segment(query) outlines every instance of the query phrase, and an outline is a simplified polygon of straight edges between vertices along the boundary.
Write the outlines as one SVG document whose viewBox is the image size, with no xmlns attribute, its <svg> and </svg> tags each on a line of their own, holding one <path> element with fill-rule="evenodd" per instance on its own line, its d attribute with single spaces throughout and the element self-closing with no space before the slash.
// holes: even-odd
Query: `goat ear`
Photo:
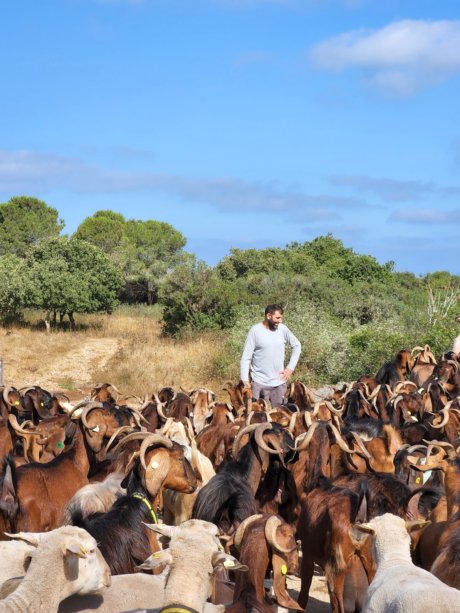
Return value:
<svg viewBox="0 0 460 613">
<path fill-rule="evenodd" d="M 169 550 L 164 550 L 153 554 L 147 558 L 140 566 L 136 566 L 136 570 L 151 570 L 165 564 L 172 564 L 173 558 Z M 146 524 L 147 525 L 150 527 L 150 525 Z"/>
<path fill-rule="evenodd" d="M 74 555 L 80 558 L 87 558 L 87 550 L 82 546 L 80 542 L 74 541 L 64 547 L 63 552 L 65 556 Z"/>
<path fill-rule="evenodd" d="M 4 511 L 7 517 L 11 519 L 15 516 L 18 510 L 18 504 L 11 466 L 8 462 L 4 476 L 0 496 L 0 510 Z"/>
<path fill-rule="evenodd" d="M 406 529 L 409 533 L 410 534 L 414 531 L 421 529 L 432 523 L 431 521 L 419 520 L 415 520 L 417 521 L 406 521 Z"/>
<path fill-rule="evenodd" d="M 215 570 L 222 567 L 229 570 L 235 570 L 248 571 L 248 566 L 242 564 L 233 556 L 222 551 L 215 551 L 212 557 L 212 564 Z"/>
<path fill-rule="evenodd" d="M 177 526 L 171 526 L 164 524 L 152 524 L 143 522 L 146 527 L 155 532 L 163 536 L 168 538 L 172 538 L 177 530 Z"/>
<path fill-rule="evenodd" d="M 374 534 L 374 530 L 369 526 L 365 524 L 354 524 L 349 530 L 349 534 L 350 538 L 355 546 L 359 549 L 363 546 L 369 535 L 370 534 Z"/>
<path fill-rule="evenodd" d="M 39 545 L 42 533 L 25 532 L 21 532 L 14 534 L 9 533 L 5 532 L 4 534 L 10 538 L 24 541 L 36 547 Z"/>
</svg>

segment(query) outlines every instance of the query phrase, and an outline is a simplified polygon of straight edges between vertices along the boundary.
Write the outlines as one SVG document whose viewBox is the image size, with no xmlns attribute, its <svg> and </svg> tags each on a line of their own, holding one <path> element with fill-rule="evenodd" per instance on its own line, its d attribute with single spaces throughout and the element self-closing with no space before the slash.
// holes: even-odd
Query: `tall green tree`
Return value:
<svg viewBox="0 0 460 613">
<path fill-rule="evenodd" d="M 117 304 L 117 294 L 122 284 L 122 276 L 119 271 L 99 248 L 84 241 L 62 237 L 39 243 L 28 254 L 27 261 L 33 282 L 33 288 L 30 299 L 30 306 L 45 310 L 45 325 L 49 330 L 51 313 L 67 314 L 73 328 L 75 324 L 74 313 L 111 312 Z"/>
<path fill-rule="evenodd" d="M 31 279 L 28 267 L 25 260 L 13 254 L 8 254 L 0 257 L 0 322 L 4 324 L 9 324 L 22 318 L 23 310 L 27 303 L 31 289 Z"/>
<path fill-rule="evenodd" d="M 0 204 L 0 255 L 11 253 L 24 257 L 29 247 L 37 244 L 42 240 L 46 240 L 59 235 L 64 226 L 63 220 L 59 219 L 58 211 L 39 199 L 27 196 L 12 197 L 8 202 Z"/>
<path fill-rule="evenodd" d="M 101 248 L 118 268 L 123 271 L 125 282 L 125 295 L 130 300 L 136 301 L 143 298 L 150 304 L 156 300 L 159 287 L 165 276 L 176 266 L 189 260 L 191 256 L 182 250 L 187 241 L 183 235 L 169 224 L 153 220 L 127 220 L 121 215 L 112 211 L 99 211 L 92 216 L 85 219 L 75 233 L 74 237 L 85 240 Z"/>
</svg>

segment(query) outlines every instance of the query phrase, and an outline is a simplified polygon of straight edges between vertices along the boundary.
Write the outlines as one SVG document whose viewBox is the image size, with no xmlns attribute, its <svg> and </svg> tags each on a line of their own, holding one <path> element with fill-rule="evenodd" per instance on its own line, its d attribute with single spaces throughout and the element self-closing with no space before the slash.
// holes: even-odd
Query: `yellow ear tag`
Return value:
<svg viewBox="0 0 460 613">
<path fill-rule="evenodd" d="M 287 573 L 287 567 L 284 563 L 281 567 L 281 571 L 282 575 L 286 575 Z"/>
<path fill-rule="evenodd" d="M 229 559 L 225 560 L 223 565 L 224 565 L 225 568 L 233 568 L 235 566 L 235 562 L 233 561 L 234 560 Z"/>
<path fill-rule="evenodd" d="M 421 478 L 419 477 L 418 476 L 415 480 L 415 481 L 418 485 L 421 481 Z"/>
<path fill-rule="evenodd" d="M 80 546 L 80 550 L 83 555 L 86 556 L 86 549 L 82 546 Z"/>
<path fill-rule="evenodd" d="M 16 406 L 20 404 L 20 402 L 19 401 L 15 401 L 14 404 L 15 406 L 16 404 Z"/>
<path fill-rule="evenodd" d="M 41 402 L 40 405 L 42 408 L 44 406 L 43 402 Z"/>
<path fill-rule="evenodd" d="M 156 558 L 161 558 L 161 553 L 156 553 L 151 555 L 153 556 L 151 557 Z"/>
</svg>

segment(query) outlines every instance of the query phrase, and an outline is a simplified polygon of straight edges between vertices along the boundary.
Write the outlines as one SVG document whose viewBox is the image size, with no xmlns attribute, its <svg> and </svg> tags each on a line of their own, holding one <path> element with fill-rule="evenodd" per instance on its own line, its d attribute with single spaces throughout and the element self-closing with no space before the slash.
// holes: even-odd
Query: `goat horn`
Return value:
<svg viewBox="0 0 460 613">
<path fill-rule="evenodd" d="M 334 435 L 336 442 L 342 450 L 348 453 L 356 453 L 356 450 L 350 448 L 347 444 L 345 440 L 339 431 L 331 422 L 327 422 L 326 426 L 331 430 Z M 352 432 L 352 434 L 356 434 L 354 433 Z"/>
<path fill-rule="evenodd" d="M 351 433 L 356 443 L 357 444 L 362 455 L 371 462 L 373 458 L 372 457 L 372 456 L 366 448 L 360 436 L 355 432 L 351 431 Z M 354 450 L 354 453 L 359 453 L 359 451 Z"/>
<path fill-rule="evenodd" d="M 86 417 L 89 412 L 94 409 L 99 408 L 104 408 L 103 404 L 99 402 L 90 402 L 82 412 L 80 417 L 81 421 L 86 429 L 91 429 L 86 420 Z"/>
<path fill-rule="evenodd" d="M 304 420 L 308 431 L 313 422 L 311 415 L 311 412 L 310 412 L 306 410 L 304 412 Z"/>
<path fill-rule="evenodd" d="M 279 552 L 284 553 L 289 553 L 297 548 L 296 545 L 292 548 L 285 548 L 278 542 L 276 534 L 277 528 L 283 524 L 280 518 L 273 514 L 267 521 L 265 525 L 265 536 L 268 542 L 273 548 Z"/>
<path fill-rule="evenodd" d="M 3 398 L 5 402 L 8 406 L 11 406 L 11 404 L 8 398 L 8 393 L 9 395 L 10 391 L 14 391 L 14 388 L 10 386 L 9 387 L 5 387 L 3 390 Z"/>
<path fill-rule="evenodd" d="M 225 391 L 228 391 L 228 387 L 233 387 L 233 383 L 230 381 L 226 381 L 221 389 Z"/>
<path fill-rule="evenodd" d="M 308 430 L 307 434 L 306 435 L 300 443 L 300 445 L 297 445 L 293 448 L 292 449 L 296 451 L 300 451 L 304 449 L 306 449 L 310 442 L 316 429 L 319 425 L 319 422 L 314 422 Z M 296 441 L 297 443 L 297 438 Z"/>
<path fill-rule="evenodd" d="M 251 420 L 253 415 L 254 415 L 254 411 L 250 411 L 247 416 L 246 418 L 245 425 L 247 426 L 251 424 Z"/>
<path fill-rule="evenodd" d="M 240 429 L 233 443 L 232 450 L 232 455 L 235 460 L 239 451 L 239 444 L 242 437 L 246 434 L 255 430 L 260 424 L 250 424 Z"/>
<path fill-rule="evenodd" d="M 282 454 L 282 450 L 278 447 L 278 449 L 273 449 L 267 445 L 263 438 L 263 434 L 268 430 L 272 430 L 272 423 L 263 423 L 258 425 L 254 435 L 256 443 L 257 443 L 258 447 L 270 454 L 277 455 Z"/>
<path fill-rule="evenodd" d="M 424 352 L 424 348 L 420 347 L 421 346 L 418 346 L 414 347 L 411 351 L 411 356 L 413 356 L 416 351 L 422 352 L 423 350 Z"/>
<path fill-rule="evenodd" d="M 450 417 L 449 412 L 447 405 L 445 405 L 447 406 L 440 410 L 438 414 L 442 414 L 442 418 L 440 422 L 439 423 L 435 425 L 433 420 L 432 424 L 431 425 L 433 428 L 440 429 L 444 427 L 448 422 Z"/>
<path fill-rule="evenodd" d="M 452 365 L 454 367 L 456 374 L 459 370 L 459 366 L 458 362 L 451 360 L 447 360 L 447 363 Z"/>
<path fill-rule="evenodd" d="M 23 433 L 31 434 L 32 432 L 26 430 L 18 423 L 16 415 L 12 413 L 8 414 L 8 421 L 11 426 L 16 432 Z"/>
<path fill-rule="evenodd" d="M 341 417 L 345 409 L 345 407 L 344 407 L 341 409 L 337 409 L 333 406 L 331 402 L 327 400 L 325 400 L 323 401 L 329 411 L 333 414 Z"/>
<path fill-rule="evenodd" d="M 27 386 L 29 387 L 20 388 L 19 391 L 23 393 L 21 394 L 24 395 L 28 393 L 29 391 L 37 389 L 36 388 L 36 386 Z"/>
<path fill-rule="evenodd" d="M 145 459 L 145 455 L 149 447 L 155 444 L 160 444 L 170 450 L 173 446 L 173 442 L 169 439 L 165 437 L 160 434 L 155 433 L 145 438 L 141 445 L 139 454 L 140 456 L 141 465 L 143 466 L 144 470 L 147 470 Z"/>
<path fill-rule="evenodd" d="M 238 527 L 234 535 L 234 544 L 235 548 L 239 551 L 244 535 L 245 529 L 252 523 L 263 517 L 263 514 L 256 514 L 248 517 L 241 522 Z"/>
<path fill-rule="evenodd" d="M 116 438 L 119 435 L 124 432 L 132 432 L 133 428 L 129 426 L 122 426 L 119 428 L 113 433 L 105 447 L 105 453 L 107 454 L 113 442 Z"/>
<path fill-rule="evenodd" d="M 158 398 L 157 394 L 154 394 L 154 398 L 156 403 L 156 408 L 157 412 L 161 418 L 162 419 L 165 421 L 168 419 L 163 410 L 163 408 L 164 404 L 160 402 L 159 398 Z"/>
<path fill-rule="evenodd" d="M 118 442 L 114 448 L 112 449 L 112 453 L 114 456 L 116 452 L 123 446 L 128 442 L 132 441 L 133 440 L 140 440 L 145 438 L 151 434 L 150 432 L 131 432 L 133 433 L 128 434 Z"/>
</svg>

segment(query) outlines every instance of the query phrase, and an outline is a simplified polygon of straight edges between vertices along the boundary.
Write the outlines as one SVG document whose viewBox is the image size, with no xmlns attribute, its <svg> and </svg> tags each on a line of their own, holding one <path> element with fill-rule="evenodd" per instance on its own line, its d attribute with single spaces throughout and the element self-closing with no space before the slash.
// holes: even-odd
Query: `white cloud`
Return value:
<svg viewBox="0 0 460 613">
<path fill-rule="evenodd" d="M 414 224 L 451 224 L 449 225 L 460 223 L 460 209 L 448 210 L 431 209 L 428 208 L 424 209 L 402 209 L 394 212 L 390 215 L 389 220 Z"/>
<path fill-rule="evenodd" d="M 81 159 L 28 151 L 0 151 L 0 188 L 2 193 L 20 193 L 52 189 L 65 189 L 78 193 L 115 193 L 145 191 L 167 193 L 179 198 L 186 203 L 205 204 L 225 212 L 255 212 L 270 213 L 309 222 L 317 220 L 337 220 L 351 210 L 364 209 L 369 205 L 359 198 L 322 194 L 308 194 L 274 182 L 253 182 L 231 177 L 198 178 L 151 172 L 137 172 L 118 170 L 88 164 Z"/>
<path fill-rule="evenodd" d="M 328 70 L 342 70 L 353 68 L 364 70 L 371 84 L 391 94 L 404 96 L 412 94 L 421 89 L 442 82 L 454 74 L 460 72 L 460 20 L 425 21 L 419 20 L 402 20 L 390 24 L 379 30 L 358 30 L 350 31 L 317 44 L 310 50 L 310 58 L 318 68 Z"/>
</svg>

